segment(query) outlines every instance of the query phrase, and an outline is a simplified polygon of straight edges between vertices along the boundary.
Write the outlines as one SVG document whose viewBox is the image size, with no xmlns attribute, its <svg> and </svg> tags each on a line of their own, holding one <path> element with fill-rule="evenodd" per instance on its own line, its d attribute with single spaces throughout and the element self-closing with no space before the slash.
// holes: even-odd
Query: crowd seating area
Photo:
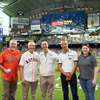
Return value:
<svg viewBox="0 0 100 100">
<path fill-rule="evenodd" d="M 61 40 L 65 39 L 66 40 L 70 43 L 71 42 L 96 42 L 100 41 L 100 36 L 85 36 L 81 34 L 80 36 L 78 35 L 77 37 L 72 35 L 58 35 L 54 36 L 56 35 L 50 36 L 51 35 L 47 36 L 39 37 L 40 36 L 36 37 L 38 36 L 33 36 L 31 35 L 27 37 L 25 36 L 17 37 L 12 37 L 12 39 L 15 38 L 14 39 L 18 40 L 22 41 L 20 40 L 25 41 L 30 41 L 31 40 L 36 42 L 34 43 L 42 43 L 40 42 L 44 39 L 48 40 L 49 43 L 60 43 L 61 41 Z"/>
<path fill-rule="evenodd" d="M 41 40 L 45 39 L 48 40 L 49 43 L 60 43 L 61 40 L 66 39 L 69 43 L 72 42 L 88 42 L 86 41 L 91 42 L 96 42 L 100 41 L 100 37 L 98 36 L 88 36 L 82 37 L 84 36 L 76 37 L 72 37 L 64 35 L 65 36 L 49 36 L 41 38 L 37 43 L 41 43 Z"/>
<path fill-rule="evenodd" d="M 27 46 L 25 46 L 19 47 L 18 45 L 17 49 L 22 53 L 24 53 L 25 51 L 29 51 L 28 50 Z M 48 48 L 51 50 L 55 52 L 56 53 L 61 53 L 63 50 L 60 48 Z M 100 53 L 100 48 L 91 48 L 91 52 L 94 53 Z M 72 50 L 76 51 L 77 53 L 81 53 L 81 48 L 69 48 Z M 42 48 L 36 48 L 35 51 L 39 53 L 42 52 Z M 3 51 L 4 50 L 8 48 L 4 46 L 4 47 Z"/>
<path fill-rule="evenodd" d="M 21 47 L 19 45 L 17 48 L 21 53 L 21 54 L 25 52 L 26 51 L 28 51 L 28 49 L 26 45 Z M 63 50 L 60 48 L 48 48 L 51 50 L 55 52 L 56 53 L 61 53 Z M 99 55 L 100 51 L 100 48 L 91 48 L 91 52 L 94 53 L 98 53 Z M 77 53 L 81 53 L 81 48 L 69 48 L 72 50 L 76 51 Z M 43 51 L 42 50 L 41 48 L 36 48 L 35 51 L 39 53 Z M 6 45 L 5 47 L 4 45 L 3 50 L 7 49 Z"/>
<path fill-rule="evenodd" d="M 64 39 L 68 41 L 69 43 L 74 42 L 99 42 L 100 40 L 100 36 L 84 36 L 83 34 L 79 35 L 76 37 L 73 35 L 73 36 L 69 34 L 70 35 L 54 35 L 50 36 L 49 34 L 49 36 L 45 36 L 40 38 L 41 37 L 31 36 L 31 35 L 27 37 L 23 36 L 18 38 L 19 37 L 14 37 L 14 39 L 19 40 L 23 40 L 27 41 L 31 40 L 35 41 L 36 44 L 41 43 L 42 40 L 44 39 L 48 40 L 49 43 L 60 43 L 62 39 L 63 41 Z M 19 47 L 19 44 L 17 48 L 21 53 L 22 51 L 22 53 L 28 50 L 27 43 L 25 44 L 25 43 L 21 45 L 21 43 Z M 50 48 L 51 50 L 57 53 L 61 53 L 62 51 L 62 49 L 60 48 Z M 91 48 L 92 53 L 100 53 L 100 48 L 98 47 L 96 48 Z M 77 52 L 77 53 L 81 53 L 81 48 L 70 48 L 73 50 Z M 41 48 L 36 48 L 36 50 L 39 54 L 42 50 Z M 4 45 L 3 47 L 2 51 L 3 50 L 7 49 L 6 45 L 5 47 Z"/>
<path fill-rule="evenodd" d="M 51 48 L 49 49 L 57 53 L 61 53 L 63 50 L 59 48 Z M 91 52 L 94 53 L 100 53 L 100 48 L 91 48 Z M 81 53 L 81 48 L 69 48 L 72 50 L 76 51 L 77 53 Z M 39 53 L 43 50 L 41 48 L 37 48 L 36 51 L 37 52 Z"/>
<path fill-rule="evenodd" d="M 22 36 L 20 37 L 12 37 L 12 40 L 14 38 L 15 40 L 24 41 L 30 41 L 31 40 L 37 42 L 40 38 L 35 36 L 31 36 L 25 37 L 27 36 Z"/>
<path fill-rule="evenodd" d="M 65 37 L 61 36 L 47 36 L 42 38 L 36 43 L 42 43 L 40 42 L 44 39 L 48 40 L 49 43 L 59 43 L 62 39 L 66 39 L 67 41 L 67 37 L 63 36 Z"/>
</svg>

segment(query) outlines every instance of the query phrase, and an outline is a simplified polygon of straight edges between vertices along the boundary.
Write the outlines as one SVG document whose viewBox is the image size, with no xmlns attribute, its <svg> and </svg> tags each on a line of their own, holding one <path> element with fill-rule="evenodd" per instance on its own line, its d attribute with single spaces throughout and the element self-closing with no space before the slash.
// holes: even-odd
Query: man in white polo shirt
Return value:
<svg viewBox="0 0 100 100">
<path fill-rule="evenodd" d="M 66 40 L 62 40 L 61 42 L 61 46 L 63 50 L 63 51 L 59 56 L 58 68 L 61 73 L 61 77 L 62 87 L 63 92 L 64 100 L 69 100 L 68 93 L 69 93 L 68 84 L 69 81 L 70 85 L 73 97 L 73 100 L 79 100 L 77 93 L 77 80 L 75 72 L 77 68 L 78 58 L 77 57 L 77 53 L 76 52 L 69 49 L 68 46 L 68 42 Z"/>
<path fill-rule="evenodd" d="M 38 67 L 37 69 L 39 58 L 38 60 L 38 55 L 35 51 L 34 53 L 35 47 L 35 43 L 33 42 L 29 42 L 28 45 L 28 49 L 30 49 L 23 54 L 19 64 L 20 68 L 19 66 L 20 70 L 20 74 L 22 82 L 22 100 L 28 100 L 28 94 L 30 85 L 31 87 L 31 100 L 36 100 L 36 92 L 38 84 L 38 76 L 37 71 Z"/>
<path fill-rule="evenodd" d="M 39 54 L 40 68 L 40 80 L 41 94 L 42 92 L 41 98 L 42 100 L 46 100 L 46 95 L 48 89 L 48 92 L 49 100 L 54 100 L 54 91 L 55 79 L 54 74 L 55 76 L 55 61 L 58 61 L 58 57 L 56 53 L 48 49 L 48 44 L 47 40 L 42 40 L 41 45 L 41 46 L 43 50 L 44 51 Z"/>
</svg>

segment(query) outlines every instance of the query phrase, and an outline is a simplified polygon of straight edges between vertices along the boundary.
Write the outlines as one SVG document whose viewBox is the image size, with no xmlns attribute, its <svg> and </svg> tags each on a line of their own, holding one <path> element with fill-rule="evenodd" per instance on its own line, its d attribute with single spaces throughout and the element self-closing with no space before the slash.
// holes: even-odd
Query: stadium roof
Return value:
<svg viewBox="0 0 100 100">
<path fill-rule="evenodd" d="M 71 5 L 69 4 L 74 5 L 76 2 L 79 7 L 80 5 L 80 4 L 77 3 L 81 2 L 81 6 L 82 5 L 89 4 L 93 1 L 92 6 L 94 6 L 98 6 L 96 4 L 95 2 L 95 5 L 94 4 L 94 1 L 97 2 L 97 4 L 99 4 L 98 10 L 100 9 L 100 3 L 98 2 L 100 2 L 99 0 L 4 0 L 0 0 L 0 8 L 2 8 L 4 13 L 6 13 L 8 16 L 13 17 L 17 17 L 17 12 L 19 11 L 23 11 L 25 13 L 29 13 L 33 10 L 35 10 L 39 8 L 42 10 L 43 10 L 43 7 L 47 6 L 52 5 L 52 7 L 56 7 L 58 4 L 62 4 L 65 5 L 63 4 Z"/>
</svg>

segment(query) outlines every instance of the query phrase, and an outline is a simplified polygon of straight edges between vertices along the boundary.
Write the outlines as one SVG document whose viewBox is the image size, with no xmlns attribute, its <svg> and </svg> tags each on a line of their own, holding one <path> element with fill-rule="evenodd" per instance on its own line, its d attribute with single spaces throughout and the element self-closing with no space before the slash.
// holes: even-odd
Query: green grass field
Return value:
<svg viewBox="0 0 100 100">
<path fill-rule="evenodd" d="M 63 95 L 61 83 L 60 76 L 60 72 L 55 72 L 55 83 L 54 96 L 54 100 L 63 100 Z M 18 84 L 16 94 L 15 96 L 16 100 L 23 100 L 21 99 L 22 97 L 22 89 L 21 82 L 18 78 Z M 100 77 L 99 79 L 100 73 L 98 73 L 97 84 L 96 90 L 95 93 L 96 100 L 100 100 Z M 77 84 L 78 91 L 79 99 L 80 100 L 85 100 L 84 94 L 80 86 L 80 84 L 78 80 L 77 81 L 78 86 Z M 41 96 L 40 85 L 40 80 L 38 79 L 38 83 L 37 94 L 37 99 L 35 100 L 41 100 Z M 2 97 L 2 82 L 0 77 L 0 100 L 3 100 L 1 99 Z M 72 97 L 71 91 L 70 90 L 70 86 L 69 89 L 69 100 L 73 100 Z M 29 93 L 28 100 L 32 100 L 30 98 L 30 91 Z M 99 62 L 98 68 L 100 71 L 100 64 Z M 80 72 L 76 72 L 78 78 L 79 73 Z M 56 65 L 55 69 L 57 69 L 57 63 L 54 64 Z M 38 71 L 38 77 L 39 78 L 40 75 Z M 47 95 L 47 99 L 45 100 L 48 100 L 48 93 Z"/>
</svg>

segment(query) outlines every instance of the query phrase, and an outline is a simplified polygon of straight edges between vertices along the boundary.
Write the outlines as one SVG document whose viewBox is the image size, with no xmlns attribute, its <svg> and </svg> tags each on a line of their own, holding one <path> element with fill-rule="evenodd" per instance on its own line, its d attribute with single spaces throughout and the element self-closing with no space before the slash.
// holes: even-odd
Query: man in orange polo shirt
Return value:
<svg viewBox="0 0 100 100">
<path fill-rule="evenodd" d="M 5 50 L 2 52 L 1 51 L 0 58 L 0 69 L 2 70 L 1 73 L 3 87 L 2 100 L 15 100 L 15 92 L 17 88 L 18 71 L 18 68 L 19 62 L 21 58 L 20 52 L 17 50 L 16 49 L 17 45 L 17 41 L 13 39 L 10 41 L 9 47 L 10 45 L 10 48 Z"/>
</svg>

